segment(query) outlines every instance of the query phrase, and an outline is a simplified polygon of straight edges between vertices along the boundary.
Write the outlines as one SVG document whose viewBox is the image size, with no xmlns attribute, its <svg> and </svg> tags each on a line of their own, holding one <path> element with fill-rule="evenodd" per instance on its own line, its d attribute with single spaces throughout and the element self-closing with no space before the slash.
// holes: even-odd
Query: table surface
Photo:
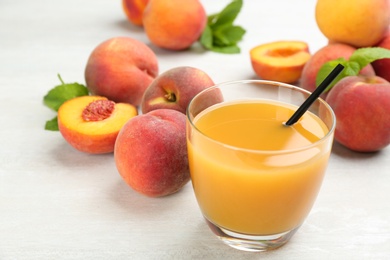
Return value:
<svg viewBox="0 0 390 260">
<path fill-rule="evenodd" d="M 88 155 L 72 149 L 57 132 L 44 131 L 44 123 L 55 114 L 42 104 L 42 99 L 49 89 L 59 84 L 58 72 L 66 82 L 85 83 L 83 73 L 89 54 L 96 45 L 109 38 L 117 36 L 130 36 L 148 44 L 157 54 L 161 73 L 176 66 L 188 65 L 204 70 L 218 83 L 231 80 L 255 78 L 249 59 L 249 50 L 256 45 L 277 40 L 302 40 L 308 43 L 312 53 L 328 43 L 317 27 L 314 14 L 315 0 L 297 1 L 282 0 L 270 1 L 246 1 L 236 23 L 246 28 L 248 33 L 240 44 L 242 50 L 240 54 L 228 55 L 202 51 L 198 48 L 180 52 L 162 50 L 151 45 L 142 29 L 131 25 L 126 20 L 119 1 L 99 0 L 72 0 L 64 1 L 42 0 L 1 0 L 0 8 L 0 85 L 3 92 L 0 96 L 1 117 L 0 140 L 0 259 L 249 259 L 384 259 L 390 257 L 390 147 L 376 153 L 355 153 L 335 144 L 320 194 L 310 214 L 303 225 L 288 244 L 274 251 L 263 253 L 243 252 L 226 246 L 214 236 L 203 221 L 190 184 L 174 195 L 162 198 L 149 198 L 135 192 L 123 182 L 116 169 L 112 154 L 100 155 Z M 208 14 L 221 10 L 229 0 L 211 1 L 202 0 Z"/>
</svg>

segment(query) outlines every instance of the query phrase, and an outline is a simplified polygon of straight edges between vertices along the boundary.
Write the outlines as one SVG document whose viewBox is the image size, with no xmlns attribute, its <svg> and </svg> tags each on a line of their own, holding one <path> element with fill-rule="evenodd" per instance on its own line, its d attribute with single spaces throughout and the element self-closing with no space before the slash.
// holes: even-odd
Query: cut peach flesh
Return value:
<svg viewBox="0 0 390 260">
<path fill-rule="evenodd" d="M 137 110 L 133 105 L 122 103 L 116 103 L 113 111 L 108 117 L 100 121 L 86 121 L 82 115 L 85 108 L 92 102 L 96 100 L 107 100 L 106 98 L 97 96 L 85 96 L 73 99 L 66 102 L 61 106 L 58 112 L 58 123 L 61 134 L 68 143 L 78 150 L 83 152 L 95 154 L 108 153 L 113 152 L 116 138 L 120 130 L 129 119 L 137 115 Z"/>
<path fill-rule="evenodd" d="M 306 43 L 294 41 L 280 41 L 257 46 L 250 50 L 250 57 L 253 69 L 258 77 L 267 80 L 272 80 L 287 83 L 294 83 L 300 78 L 303 67 L 311 57 Z"/>
<path fill-rule="evenodd" d="M 286 57 L 291 56 L 295 54 L 301 50 L 298 49 L 273 49 L 275 50 L 270 50 L 267 54 L 268 56 L 275 57 Z"/>
<path fill-rule="evenodd" d="M 276 42 L 258 46 L 252 49 L 250 52 L 251 59 L 256 62 L 263 63 L 270 65 L 286 67 L 294 66 L 298 66 L 306 63 L 311 56 L 305 43 L 291 42 Z"/>
<path fill-rule="evenodd" d="M 136 108 L 127 104 L 119 103 L 115 104 L 115 108 L 110 117 L 100 121 L 85 121 L 82 117 L 82 112 L 86 106 L 90 103 L 95 100 L 102 99 L 107 99 L 103 97 L 98 97 L 86 96 L 76 102 L 69 101 L 69 102 L 63 104 L 63 105 L 59 111 L 59 116 L 62 124 L 70 130 L 76 131 L 81 134 L 90 135 L 99 135 L 106 134 L 119 131 L 124 124 L 131 117 L 137 114 Z"/>
</svg>

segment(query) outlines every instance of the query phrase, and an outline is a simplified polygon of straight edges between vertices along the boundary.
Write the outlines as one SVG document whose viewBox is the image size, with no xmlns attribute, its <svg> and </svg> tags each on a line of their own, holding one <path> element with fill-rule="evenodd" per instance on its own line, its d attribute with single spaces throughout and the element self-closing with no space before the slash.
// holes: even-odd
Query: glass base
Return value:
<svg viewBox="0 0 390 260">
<path fill-rule="evenodd" d="M 285 232 L 277 234 L 263 236 L 247 235 L 230 231 L 217 226 L 205 218 L 206 222 L 214 234 L 221 240 L 226 244 L 236 249 L 245 251 L 258 252 L 272 250 L 280 247 L 287 243 L 299 228 L 299 226 L 292 230 Z"/>
</svg>

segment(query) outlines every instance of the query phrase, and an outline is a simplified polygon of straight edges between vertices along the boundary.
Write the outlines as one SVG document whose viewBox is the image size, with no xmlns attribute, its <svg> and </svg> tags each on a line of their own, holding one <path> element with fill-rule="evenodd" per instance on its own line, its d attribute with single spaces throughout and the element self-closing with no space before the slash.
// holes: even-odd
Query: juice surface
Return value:
<svg viewBox="0 0 390 260">
<path fill-rule="evenodd" d="M 330 150 L 329 146 L 321 145 L 315 146 L 311 145 L 326 135 L 328 130 L 324 123 L 315 115 L 307 112 L 297 123 L 292 126 L 283 125 L 297 108 L 271 101 L 224 103 L 201 113 L 195 118 L 194 123 L 197 128 L 202 134 L 193 130 L 188 137 L 189 160 L 193 187 L 200 207 L 204 215 L 208 220 L 221 227 L 236 232 L 255 235 L 264 235 L 275 234 L 287 231 L 299 226 L 308 214 L 314 202 L 321 184 Z M 281 150 L 289 150 L 290 152 L 280 153 Z M 306 149 L 297 149 L 305 146 L 309 147 Z M 244 148 L 238 149 L 232 147 Z"/>
<path fill-rule="evenodd" d="M 291 126 L 283 125 L 294 112 L 293 108 L 278 105 L 272 102 L 262 103 L 244 102 L 246 103 L 232 103 L 228 105 L 220 106 L 210 112 L 201 114 L 196 120 L 195 126 L 202 132 L 209 137 L 226 144 L 242 148 L 260 150 L 278 150 L 293 149 L 312 144 L 322 138 L 328 131 L 325 124 L 312 114 L 302 117 L 298 124 Z"/>
</svg>

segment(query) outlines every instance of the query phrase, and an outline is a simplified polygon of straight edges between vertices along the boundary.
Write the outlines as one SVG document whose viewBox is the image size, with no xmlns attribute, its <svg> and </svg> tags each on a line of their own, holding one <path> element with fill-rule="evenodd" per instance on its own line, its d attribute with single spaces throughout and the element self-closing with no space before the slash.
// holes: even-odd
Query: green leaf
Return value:
<svg viewBox="0 0 390 260">
<path fill-rule="evenodd" d="M 320 69 L 316 77 L 316 86 L 318 87 L 321 83 L 337 65 L 339 63 L 344 66 L 343 70 L 336 78 L 325 90 L 325 92 L 329 91 L 335 84 L 343 78 L 347 76 L 354 76 L 359 75 L 359 72 L 366 66 L 376 60 L 386 58 L 390 58 L 390 50 L 384 48 L 378 47 L 366 47 L 355 50 L 348 60 L 341 58 L 330 61 L 325 63 Z"/>
<path fill-rule="evenodd" d="M 59 131 L 58 123 L 58 119 L 57 116 L 52 119 L 47 121 L 46 120 L 45 129 L 46 130 L 55 131 Z"/>
<path fill-rule="evenodd" d="M 318 87 L 331 72 L 339 63 L 345 67 L 346 67 L 348 63 L 348 61 L 343 58 L 338 58 L 340 59 L 330 61 L 325 63 L 320 69 L 317 74 L 316 79 L 316 87 Z M 345 68 L 344 69 L 332 82 L 325 90 L 324 92 L 326 92 L 330 90 L 335 84 L 345 76 L 344 74 L 346 70 Z"/>
<path fill-rule="evenodd" d="M 354 52 L 349 59 L 349 61 L 357 62 L 359 65 L 361 69 L 376 60 L 386 58 L 390 58 L 390 50 L 384 48 L 378 47 L 367 47 L 365 48 L 360 48 L 354 51 Z"/>
<path fill-rule="evenodd" d="M 207 25 L 211 25 L 212 24 L 216 21 L 219 14 L 219 13 L 215 14 L 208 15 L 207 20 Z"/>
<path fill-rule="evenodd" d="M 358 75 L 361 69 L 361 68 L 357 62 L 350 61 L 345 64 L 343 74 L 345 76 L 354 76 Z"/>
<path fill-rule="evenodd" d="M 206 26 L 202 34 L 200 39 L 200 43 L 207 49 L 211 49 L 213 45 L 213 38 L 212 31 L 210 27 L 211 26 L 206 25 Z"/>
<path fill-rule="evenodd" d="M 210 50 L 214 51 L 215 52 L 226 54 L 231 54 L 240 53 L 240 48 L 236 45 L 232 45 L 223 47 L 213 46 Z"/>
<path fill-rule="evenodd" d="M 216 45 L 221 46 L 234 45 L 241 41 L 243 36 L 246 32 L 242 27 L 238 26 L 228 25 L 230 26 L 221 26 L 218 30 L 214 31 L 214 41 Z"/>
<path fill-rule="evenodd" d="M 80 96 L 88 95 L 88 89 L 83 85 L 77 83 L 65 84 L 63 82 L 63 84 L 56 86 L 52 89 L 44 96 L 43 101 L 46 106 L 54 110 L 54 111 L 58 111 L 59 107 L 66 101 L 73 98 Z"/>
<path fill-rule="evenodd" d="M 227 24 L 233 24 L 234 21 L 238 15 L 241 9 L 243 4 L 243 0 L 234 0 L 226 6 L 220 13 L 212 15 L 209 17 L 210 25 L 212 28 L 216 28 Z"/>
<path fill-rule="evenodd" d="M 44 105 L 55 111 L 58 111 L 59 107 L 66 101 L 76 97 L 81 96 L 89 95 L 89 92 L 86 86 L 82 85 L 83 84 L 75 83 L 65 84 L 62 79 L 58 73 L 58 77 L 62 84 L 56 86 L 50 90 L 48 92 L 44 97 L 43 100 Z M 58 130 L 57 122 L 55 117 L 54 119 L 47 121 L 45 127 L 46 130 L 51 130 L 55 131 Z"/>
<path fill-rule="evenodd" d="M 220 13 L 216 14 L 209 15 L 207 24 L 199 40 L 203 47 L 209 50 L 221 53 L 230 54 L 236 53 L 240 53 L 240 49 L 237 44 L 240 40 L 241 41 L 246 31 L 242 27 L 233 25 L 233 23 L 236 18 L 241 10 L 243 4 L 243 0 L 234 0 L 226 6 Z"/>
</svg>

